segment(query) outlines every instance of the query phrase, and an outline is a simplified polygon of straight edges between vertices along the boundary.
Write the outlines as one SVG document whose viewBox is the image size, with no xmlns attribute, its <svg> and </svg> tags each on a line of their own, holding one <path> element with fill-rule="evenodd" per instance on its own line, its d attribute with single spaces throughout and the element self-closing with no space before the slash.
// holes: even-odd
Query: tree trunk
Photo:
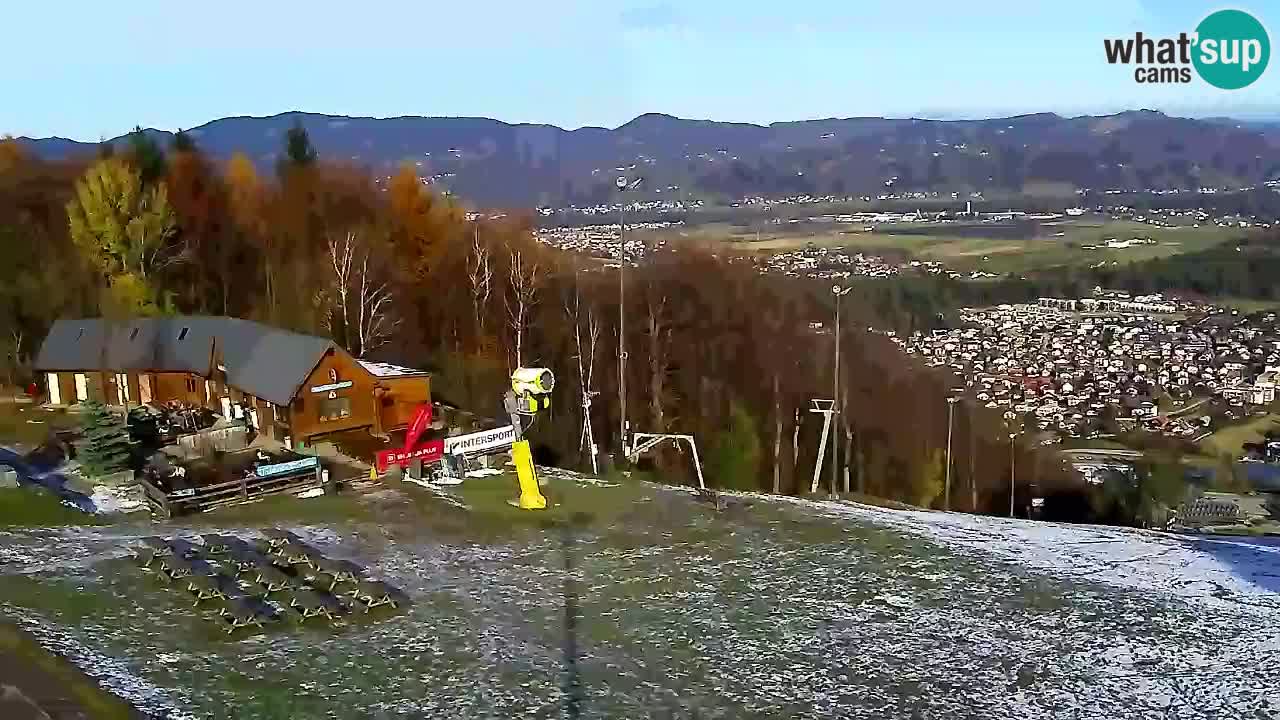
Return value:
<svg viewBox="0 0 1280 720">
<path fill-rule="evenodd" d="M 798 465 L 799 451 L 798 438 L 800 430 L 800 411 L 798 407 L 794 413 L 792 443 L 792 452 L 791 475 L 793 489 L 797 484 L 796 479 L 798 476 Z"/>
<path fill-rule="evenodd" d="M 844 426 L 845 438 L 845 450 L 844 455 L 846 462 L 843 468 L 843 492 L 847 494 L 851 492 L 850 475 L 850 461 L 853 457 L 852 450 L 854 434 L 850 426 L 846 423 Z"/>
<path fill-rule="evenodd" d="M 772 490 L 773 494 L 779 494 L 781 489 L 781 449 L 783 425 L 780 402 L 779 377 L 775 374 L 773 378 L 773 386 L 775 405 L 775 423 L 773 483 Z"/>
<path fill-rule="evenodd" d="M 971 501 L 970 511 L 974 513 L 978 512 L 978 498 L 976 478 L 976 440 L 973 423 L 973 415 L 971 409 L 967 414 L 969 433 L 969 456 L 968 460 L 969 468 L 969 478 Z"/>
</svg>

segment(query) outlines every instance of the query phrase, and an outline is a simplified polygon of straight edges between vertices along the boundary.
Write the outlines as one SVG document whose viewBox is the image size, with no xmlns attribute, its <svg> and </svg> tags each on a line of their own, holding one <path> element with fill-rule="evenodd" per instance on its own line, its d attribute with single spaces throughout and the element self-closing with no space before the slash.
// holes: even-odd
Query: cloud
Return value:
<svg viewBox="0 0 1280 720">
<path fill-rule="evenodd" d="M 621 23 L 625 28 L 647 30 L 668 28 L 680 24 L 681 19 L 679 14 L 669 3 L 662 2 L 653 4 L 642 5 L 625 9 L 620 15 Z"/>
</svg>

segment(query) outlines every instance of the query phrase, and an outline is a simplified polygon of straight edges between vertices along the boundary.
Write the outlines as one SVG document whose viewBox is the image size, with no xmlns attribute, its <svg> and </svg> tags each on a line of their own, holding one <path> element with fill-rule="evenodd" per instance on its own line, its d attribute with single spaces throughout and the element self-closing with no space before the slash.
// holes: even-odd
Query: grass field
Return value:
<svg viewBox="0 0 1280 720">
<path fill-rule="evenodd" d="M 25 718 L 86 718 L 90 720 L 139 720 L 143 716 L 118 697 L 104 690 L 71 663 L 41 647 L 31 636 L 12 624 L 0 622 L 0 691 L 0 714 L 8 720 L 21 720 Z M 13 696 L 15 686 L 21 698 Z"/>
<path fill-rule="evenodd" d="M 497 476 L 446 491 L 476 507 L 468 512 L 424 489 L 390 487 L 349 501 L 369 506 L 366 514 L 290 526 L 328 556 L 353 560 L 411 595 L 409 606 L 369 623 L 359 616 L 341 628 L 318 623 L 229 638 L 178 589 L 136 566 L 129 556 L 139 536 L 205 531 L 182 522 L 0 532 L 0 614 L 153 717 L 189 719 L 561 717 L 566 713 L 566 688 L 578 688 L 583 717 L 727 718 L 1046 717 L 1266 717 L 1276 706 L 1267 671 L 1280 604 L 1254 586 L 1275 564 L 1241 554 L 1239 575 L 1176 538 L 1089 527 L 1067 527 L 947 513 L 897 512 L 855 505 L 740 497 L 719 513 L 677 490 L 637 483 L 569 488 L 574 476 L 548 474 L 550 495 L 595 517 L 586 527 L 509 525 L 505 533 L 480 532 L 481 519 L 443 535 L 428 518 L 443 513 L 500 515 L 514 488 Z M 259 518 L 221 516 L 222 531 L 249 536 Z"/>
<path fill-rule="evenodd" d="M 881 225 L 871 232 L 847 226 L 805 224 L 762 227 L 758 235 L 754 229 L 724 224 L 688 227 L 665 234 L 675 241 L 732 248 L 748 253 L 771 253 L 799 249 L 811 243 L 820 246 L 859 249 L 871 252 L 893 250 L 906 252 L 916 259 L 938 261 L 960 271 L 980 270 L 1001 274 L 1061 266 L 1136 262 L 1203 250 L 1239 235 L 1241 230 L 1214 226 L 1164 228 L 1131 221 L 1067 221 L 1041 227 L 1040 236 L 1033 239 L 1002 237 L 1007 229 L 993 226 L 992 237 L 948 233 L 947 225 L 902 223 Z M 1151 237 L 1157 243 L 1120 249 L 1083 249 L 1083 245 L 1104 245 L 1108 238 L 1127 240 L 1134 237 Z"/>
<path fill-rule="evenodd" d="M 72 426 L 77 419 L 60 410 L 46 410 L 36 405 L 8 402 L 0 402 L 0 445 L 11 444 L 19 444 L 31 447 L 38 445 L 46 439 L 52 430 Z"/>
<path fill-rule="evenodd" d="M 1262 441 L 1264 431 L 1280 429 L 1280 415 L 1273 413 L 1250 418 L 1244 422 L 1222 428 L 1202 440 L 1200 446 L 1202 452 L 1213 457 L 1219 457 L 1225 453 L 1237 458 L 1243 456 L 1242 444 L 1247 442 L 1252 443 Z"/>
</svg>

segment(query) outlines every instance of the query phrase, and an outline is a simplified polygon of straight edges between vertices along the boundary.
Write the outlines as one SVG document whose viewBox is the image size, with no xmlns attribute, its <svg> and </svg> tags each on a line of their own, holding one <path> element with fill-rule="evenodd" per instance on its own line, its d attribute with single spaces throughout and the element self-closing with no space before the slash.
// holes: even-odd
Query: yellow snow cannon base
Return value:
<svg viewBox="0 0 1280 720">
<path fill-rule="evenodd" d="M 511 455 L 517 471 L 520 490 L 520 496 L 518 502 L 518 508 L 529 510 L 542 509 L 547 508 L 547 501 L 540 491 L 529 445 L 528 440 L 521 440 L 512 444 Z"/>
</svg>

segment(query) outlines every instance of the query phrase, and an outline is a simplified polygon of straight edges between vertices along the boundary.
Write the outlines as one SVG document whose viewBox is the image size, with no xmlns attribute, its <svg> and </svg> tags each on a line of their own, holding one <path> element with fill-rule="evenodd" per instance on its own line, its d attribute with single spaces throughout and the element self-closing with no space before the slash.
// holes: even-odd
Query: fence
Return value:
<svg viewBox="0 0 1280 720">
<path fill-rule="evenodd" d="M 244 449 L 248 444 L 247 429 L 243 426 L 236 425 L 213 430 L 207 429 L 191 434 L 178 436 L 178 445 L 198 455 L 208 455 L 214 451 L 233 452 Z"/>
<path fill-rule="evenodd" d="M 165 491 L 145 477 L 141 477 L 140 481 L 152 512 L 165 518 L 183 514 L 203 512 L 221 507 L 249 502 L 264 497 L 286 493 L 296 493 L 323 487 L 323 474 L 318 458 L 313 457 L 272 465 L 260 466 L 255 474 L 247 474 L 239 479 L 210 485 Z"/>
</svg>

